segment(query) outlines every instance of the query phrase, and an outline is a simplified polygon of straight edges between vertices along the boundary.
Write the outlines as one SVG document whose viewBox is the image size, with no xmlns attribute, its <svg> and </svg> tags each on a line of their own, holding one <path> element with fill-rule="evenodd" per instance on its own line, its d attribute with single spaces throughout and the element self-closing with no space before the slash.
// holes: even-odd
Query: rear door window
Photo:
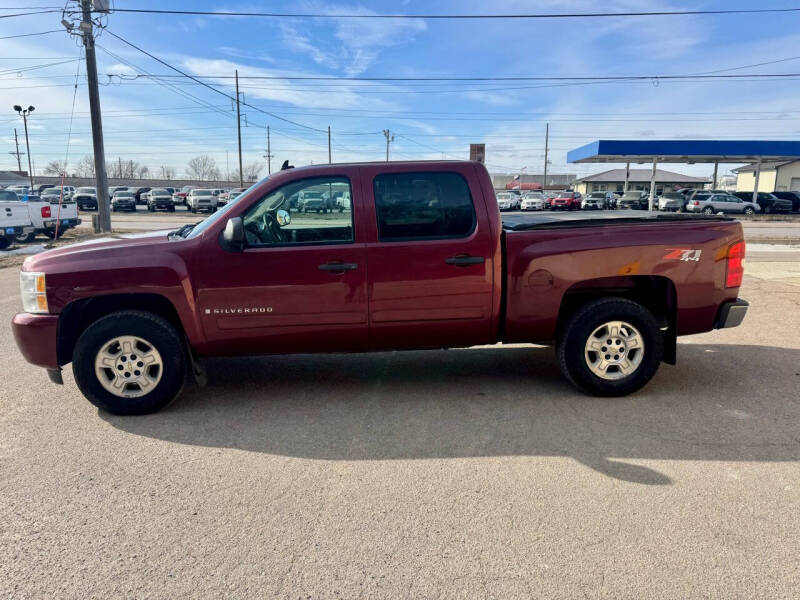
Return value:
<svg viewBox="0 0 800 600">
<path fill-rule="evenodd" d="M 461 174 L 449 172 L 423 172 L 419 173 L 389 173 L 375 176 L 373 183 L 379 241 L 398 241 L 416 239 L 443 239 L 467 237 L 475 230 L 476 216 L 473 202 L 467 182 Z"/>
</svg>

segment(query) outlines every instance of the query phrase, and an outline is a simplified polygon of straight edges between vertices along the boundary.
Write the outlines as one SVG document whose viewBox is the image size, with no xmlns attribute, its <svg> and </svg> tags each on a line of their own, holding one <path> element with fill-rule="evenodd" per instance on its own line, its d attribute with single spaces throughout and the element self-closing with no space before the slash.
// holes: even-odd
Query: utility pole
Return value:
<svg viewBox="0 0 800 600">
<path fill-rule="evenodd" d="M 79 27 L 82 34 L 85 51 L 91 122 L 93 143 L 98 211 L 96 229 L 100 232 L 111 232 L 111 226 L 109 200 L 106 171 L 104 145 L 95 51 L 95 45 L 91 12 L 92 8 L 92 0 L 80 0 L 82 11 L 82 21 Z"/>
<path fill-rule="evenodd" d="M 328 128 L 328 163 L 330 164 L 332 163 L 331 146 L 331 129 L 329 125 Z"/>
<path fill-rule="evenodd" d="M 268 175 L 271 174 L 271 159 L 273 156 L 271 153 L 270 130 L 269 124 L 267 127 L 267 151 L 266 155 L 268 168 Z"/>
<path fill-rule="evenodd" d="M 240 103 L 238 69 L 235 72 L 236 97 L 237 119 L 238 151 L 239 179 L 240 187 L 244 187 L 243 183 L 242 152 L 241 139 Z"/>
<path fill-rule="evenodd" d="M 546 125 L 545 155 L 544 156 L 544 164 L 543 183 L 542 190 L 545 191 L 547 183 L 548 158 L 549 144 L 549 121 Z"/>
<path fill-rule="evenodd" d="M 389 162 L 389 150 L 390 142 L 394 142 L 394 135 L 391 134 L 390 130 L 386 129 L 387 130 L 383 130 L 383 135 L 385 136 L 386 140 L 386 162 Z"/>
<path fill-rule="evenodd" d="M 18 171 L 21 172 L 21 162 L 20 158 L 21 154 L 19 150 L 19 146 L 17 133 L 17 129 L 15 127 L 14 129 L 16 152 L 10 153 L 16 156 L 18 165 Z"/>
</svg>

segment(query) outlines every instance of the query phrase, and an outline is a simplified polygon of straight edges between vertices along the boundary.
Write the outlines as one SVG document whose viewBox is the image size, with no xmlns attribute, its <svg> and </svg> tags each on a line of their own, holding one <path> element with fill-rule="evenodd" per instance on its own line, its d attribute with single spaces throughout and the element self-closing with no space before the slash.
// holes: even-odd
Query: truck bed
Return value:
<svg viewBox="0 0 800 600">
<path fill-rule="evenodd" d="M 733 221 L 733 217 L 718 215 L 708 215 L 685 213 L 664 213 L 630 210 L 616 210 L 612 211 L 585 211 L 567 212 L 547 211 L 524 213 L 503 213 L 501 217 L 504 231 L 522 231 L 542 229 L 552 229 L 586 227 L 595 227 L 644 224 L 650 224 L 668 222 L 674 223 L 703 221 L 707 222 L 720 221 Z"/>
</svg>

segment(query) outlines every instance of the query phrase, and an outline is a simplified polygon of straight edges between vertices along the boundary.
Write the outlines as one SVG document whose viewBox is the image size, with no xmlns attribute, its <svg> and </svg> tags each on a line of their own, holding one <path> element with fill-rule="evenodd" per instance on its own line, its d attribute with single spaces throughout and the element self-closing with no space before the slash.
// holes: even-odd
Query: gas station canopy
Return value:
<svg viewBox="0 0 800 600">
<path fill-rule="evenodd" d="M 760 161 L 776 161 L 794 159 L 800 159 L 800 141 L 732 140 L 598 140 L 567 153 L 567 163 L 620 163 L 631 162 L 635 163 L 656 161 L 660 163 L 756 163 Z"/>
<path fill-rule="evenodd" d="M 800 160 L 800 141 L 736 140 L 599 140 L 568 152 L 567 163 L 627 163 L 625 189 L 628 190 L 628 176 L 630 163 L 652 162 L 652 174 L 650 186 L 649 205 L 650 211 L 655 209 L 655 187 L 656 167 L 658 163 L 714 163 L 714 171 L 711 189 L 716 188 L 718 163 L 755 163 L 755 178 L 752 202 L 756 203 L 762 161 Z"/>
</svg>

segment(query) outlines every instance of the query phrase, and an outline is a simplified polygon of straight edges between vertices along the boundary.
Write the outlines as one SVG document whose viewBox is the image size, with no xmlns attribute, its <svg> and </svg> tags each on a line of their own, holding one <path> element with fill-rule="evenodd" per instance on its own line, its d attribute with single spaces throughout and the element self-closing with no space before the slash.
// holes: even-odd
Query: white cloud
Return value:
<svg viewBox="0 0 800 600">
<path fill-rule="evenodd" d="M 391 47 L 411 43 L 416 34 L 426 29 L 425 21 L 418 19 L 337 19 L 325 18 L 312 22 L 308 20 L 298 21 L 284 21 L 280 24 L 284 42 L 294 51 L 309 55 L 316 63 L 328 68 L 343 70 L 346 75 L 354 76 L 364 72 L 378 57 L 382 50 Z M 361 6 L 333 5 L 307 1 L 303 6 L 303 11 L 332 14 L 376 14 L 372 10 Z M 333 45 L 328 41 L 331 28 L 336 41 Z"/>
</svg>

